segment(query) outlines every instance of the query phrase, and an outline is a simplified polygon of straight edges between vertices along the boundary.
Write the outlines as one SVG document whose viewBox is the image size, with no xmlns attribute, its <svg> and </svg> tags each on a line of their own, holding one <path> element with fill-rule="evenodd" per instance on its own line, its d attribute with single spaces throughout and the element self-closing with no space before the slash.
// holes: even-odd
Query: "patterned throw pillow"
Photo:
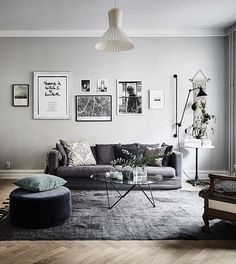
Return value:
<svg viewBox="0 0 236 264">
<path fill-rule="evenodd" d="M 151 148 L 147 147 L 145 150 L 144 156 L 147 158 L 151 158 L 158 157 L 153 160 L 152 160 L 147 164 L 150 166 L 155 166 L 162 167 L 162 164 L 163 156 L 165 152 L 166 148 L 165 147 L 161 147 Z M 162 157 L 160 157 L 161 155 Z"/>
<path fill-rule="evenodd" d="M 96 162 L 93 155 L 89 144 L 87 140 L 82 140 L 78 142 L 75 142 L 73 143 L 62 140 L 60 142 L 64 147 L 66 151 L 68 159 L 68 166 L 72 166 L 89 165 L 96 165 Z"/>
</svg>

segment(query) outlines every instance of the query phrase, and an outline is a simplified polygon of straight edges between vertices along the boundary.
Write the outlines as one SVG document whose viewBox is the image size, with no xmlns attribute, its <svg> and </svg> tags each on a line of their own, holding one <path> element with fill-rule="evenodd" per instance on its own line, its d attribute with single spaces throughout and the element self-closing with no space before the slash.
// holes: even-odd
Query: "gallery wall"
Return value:
<svg viewBox="0 0 236 264">
<path fill-rule="evenodd" d="M 188 91 L 191 87 L 190 80 L 199 68 L 211 79 L 207 86 L 209 112 L 216 115 L 215 133 L 211 138 L 216 148 L 212 150 L 201 151 L 199 160 L 200 170 L 227 170 L 227 137 L 228 133 L 226 81 L 227 77 L 226 62 L 226 42 L 224 37 L 188 37 L 134 38 L 135 49 L 128 52 L 116 54 L 109 54 L 97 51 L 93 48 L 97 38 L 65 38 L 0 38 L 0 45 L 0 125 L 0 165 L 3 170 L 6 161 L 11 161 L 11 169 L 41 169 L 45 167 L 46 154 L 55 144 L 59 139 L 76 140 L 87 138 L 92 146 L 97 143 L 123 143 L 136 142 L 147 143 L 162 142 L 171 143 L 177 146 L 177 140 L 172 137 L 175 111 L 174 79 L 172 74 L 178 74 L 179 84 L 179 117 L 183 108 Z M 32 98 L 33 80 L 32 76 L 34 71 L 70 71 L 72 76 L 72 120 L 36 120 L 32 118 L 33 105 Z M 91 79 L 92 94 L 96 94 L 96 80 L 102 78 L 109 79 L 109 89 L 108 94 L 112 94 L 113 108 L 112 122 L 75 122 L 75 95 L 79 94 L 80 79 Z M 116 79 L 143 79 L 143 116 L 120 116 L 116 114 Z M 11 106 L 12 96 L 11 86 L 15 83 L 25 83 L 30 85 L 30 107 L 15 107 Z M 148 106 L 148 93 L 149 89 L 163 89 L 165 93 L 165 108 L 160 110 L 150 110 Z M 184 168 L 190 170 L 194 168 L 194 150 L 184 150 Z M 182 140 L 184 128 L 192 124 L 192 111 L 188 108 L 180 133 Z"/>
</svg>

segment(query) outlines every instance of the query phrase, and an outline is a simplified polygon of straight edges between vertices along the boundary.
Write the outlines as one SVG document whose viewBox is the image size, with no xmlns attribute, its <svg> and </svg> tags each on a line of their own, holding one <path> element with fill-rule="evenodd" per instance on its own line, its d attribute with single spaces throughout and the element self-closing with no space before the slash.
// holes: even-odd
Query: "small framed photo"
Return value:
<svg viewBox="0 0 236 264">
<path fill-rule="evenodd" d="M 89 80 L 81 80 L 80 87 L 82 88 L 80 89 L 82 93 L 90 93 L 91 91 L 91 81 Z"/>
<path fill-rule="evenodd" d="M 120 115 L 142 115 L 142 81 L 140 80 L 117 80 L 117 114 Z"/>
<path fill-rule="evenodd" d="M 29 85 L 27 84 L 13 84 L 12 87 L 12 105 L 16 107 L 28 107 L 29 105 Z"/>
<path fill-rule="evenodd" d="M 98 121 L 103 122 L 108 121 L 112 121 L 112 96 L 110 95 L 80 95 L 76 96 L 76 121 L 85 122 Z"/>
<path fill-rule="evenodd" d="M 165 106 L 165 95 L 164 90 L 149 90 L 149 105 L 150 109 L 163 109 Z"/>
<path fill-rule="evenodd" d="M 98 79 L 97 82 L 97 92 L 100 93 L 107 93 L 108 91 L 108 79 Z"/>
</svg>

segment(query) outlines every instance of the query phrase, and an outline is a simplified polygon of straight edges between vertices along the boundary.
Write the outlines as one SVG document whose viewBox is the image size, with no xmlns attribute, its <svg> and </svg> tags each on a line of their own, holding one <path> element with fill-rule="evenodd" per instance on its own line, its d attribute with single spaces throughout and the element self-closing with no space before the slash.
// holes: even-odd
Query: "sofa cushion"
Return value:
<svg viewBox="0 0 236 264">
<path fill-rule="evenodd" d="M 118 143 L 120 144 L 116 144 L 116 145 L 124 147 L 133 148 L 139 148 L 140 146 L 140 144 L 138 143 L 124 144 Z"/>
<path fill-rule="evenodd" d="M 135 155 L 138 158 L 136 159 L 141 159 L 143 158 L 144 150 L 143 148 L 138 147 L 134 146 L 136 147 L 125 147 L 121 145 L 115 145 L 115 153 L 116 159 L 120 159 L 129 160 L 131 159 L 131 157 L 130 155 L 125 153 L 124 150 L 126 150 L 131 154 Z"/>
<path fill-rule="evenodd" d="M 146 147 L 144 154 L 144 157 L 148 159 L 150 158 L 154 158 L 147 163 L 150 166 L 155 166 L 162 167 L 162 164 L 163 156 L 165 152 L 166 148 L 164 147 L 156 147 L 154 148 Z"/>
<path fill-rule="evenodd" d="M 95 160 L 96 160 L 96 164 L 97 163 L 97 159 L 96 146 L 92 146 L 90 147 Z"/>
<path fill-rule="evenodd" d="M 109 165 L 102 165 L 96 164 L 98 165 L 77 166 L 72 167 L 64 166 L 58 167 L 56 173 L 59 177 L 66 178 L 72 178 L 76 177 L 83 178 L 88 178 L 92 175 L 98 173 L 103 173 L 111 171 L 115 171 L 115 169 L 113 166 Z"/>
<path fill-rule="evenodd" d="M 163 142 L 162 147 L 166 147 L 165 154 L 168 156 L 165 156 L 162 161 L 162 166 L 168 166 L 169 162 L 171 158 L 171 155 L 168 155 L 166 154 L 171 154 L 173 150 L 173 146 L 172 145 L 168 145 L 164 143 Z"/>
<path fill-rule="evenodd" d="M 114 144 L 96 144 L 97 158 L 98 164 L 111 164 L 111 160 L 112 161 L 115 159 L 115 155 Z"/>
<path fill-rule="evenodd" d="M 160 144 L 158 143 L 154 144 L 140 144 L 140 148 L 141 147 L 145 149 L 146 147 L 153 148 L 160 147 Z"/>
<path fill-rule="evenodd" d="M 176 173 L 174 168 L 170 167 L 160 167 L 146 166 L 148 175 L 152 176 L 155 175 L 161 175 L 165 178 L 172 178 L 176 176 Z M 121 171 L 127 170 L 128 169 L 121 166 L 123 165 L 117 165 L 115 166 L 116 170 Z"/>
<path fill-rule="evenodd" d="M 68 157 L 68 165 L 70 166 L 89 165 L 95 165 L 96 163 L 96 161 L 92 153 L 91 149 L 87 140 L 83 140 L 76 142 L 70 142 L 62 140 L 61 139 L 61 143 L 65 149 Z"/>
<path fill-rule="evenodd" d="M 62 161 L 59 163 L 63 166 L 67 166 L 68 162 L 68 160 L 66 152 L 62 144 L 58 143 L 56 145 L 56 149 L 61 153 L 62 157 Z"/>
</svg>

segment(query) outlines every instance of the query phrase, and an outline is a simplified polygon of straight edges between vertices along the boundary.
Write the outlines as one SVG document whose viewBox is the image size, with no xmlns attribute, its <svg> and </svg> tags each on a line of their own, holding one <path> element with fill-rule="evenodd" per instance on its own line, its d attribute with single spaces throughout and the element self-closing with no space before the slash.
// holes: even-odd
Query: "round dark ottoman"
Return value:
<svg viewBox="0 0 236 264">
<path fill-rule="evenodd" d="M 20 227 L 29 228 L 45 228 L 55 226 L 62 224 L 69 219 L 71 212 L 71 193 L 69 189 L 65 187 L 61 186 L 54 189 L 48 191 L 38 192 L 32 192 L 24 190 L 20 188 L 16 189 L 10 193 L 10 222 L 15 225 Z"/>
</svg>

